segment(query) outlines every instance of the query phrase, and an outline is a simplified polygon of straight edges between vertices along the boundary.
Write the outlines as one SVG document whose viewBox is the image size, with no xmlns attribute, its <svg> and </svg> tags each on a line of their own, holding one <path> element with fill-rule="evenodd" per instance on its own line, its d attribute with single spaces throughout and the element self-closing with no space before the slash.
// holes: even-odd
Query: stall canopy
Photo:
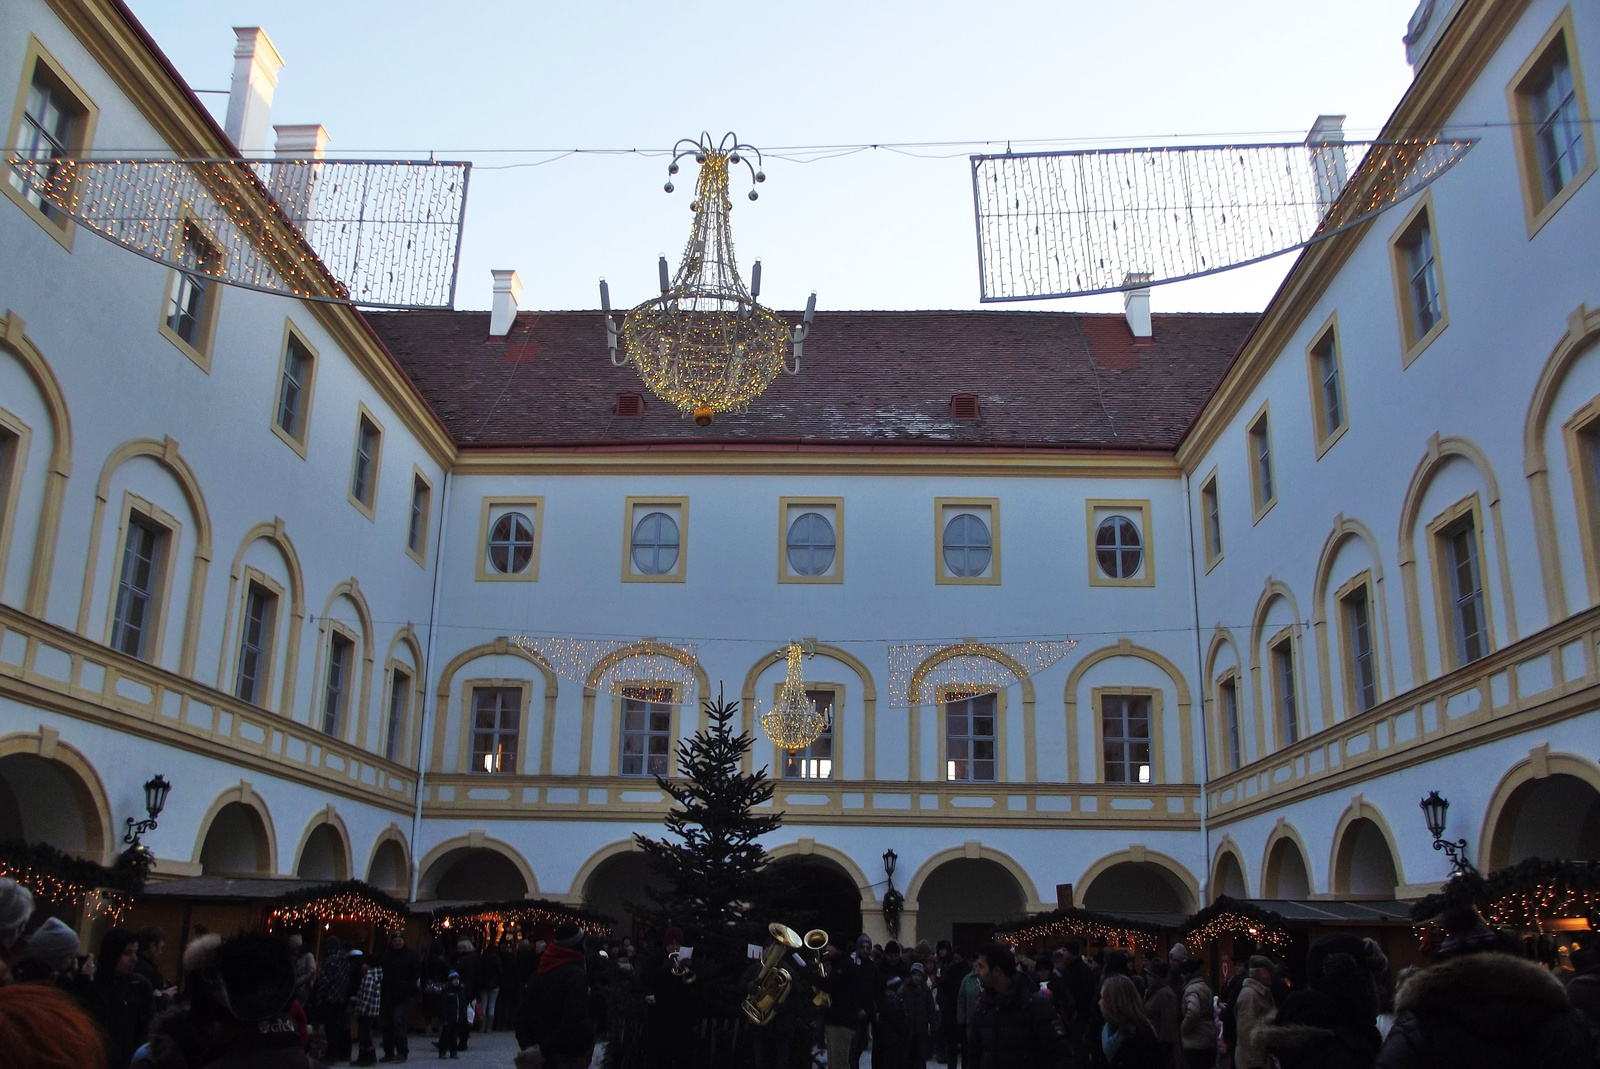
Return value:
<svg viewBox="0 0 1600 1069">
<path fill-rule="evenodd" d="M 495 902 L 434 902 L 412 904 L 413 911 L 431 913 L 431 929 L 437 937 L 453 933 L 495 942 L 512 934 L 531 934 L 551 929 L 565 921 L 574 921 L 592 934 L 608 938 L 612 933 L 613 918 L 592 910 L 543 899 L 520 899 Z"/>
</svg>

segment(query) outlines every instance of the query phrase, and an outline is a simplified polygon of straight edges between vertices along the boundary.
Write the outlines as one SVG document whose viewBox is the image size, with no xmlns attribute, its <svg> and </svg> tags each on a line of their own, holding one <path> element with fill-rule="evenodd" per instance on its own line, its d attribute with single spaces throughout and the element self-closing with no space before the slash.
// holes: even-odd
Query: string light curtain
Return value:
<svg viewBox="0 0 1600 1069">
<path fill-rule="evenodd" d="M 597 692 L 610 691 L 619 683 L 659 690 L 662 700 L 684 705 L 695 705 L 697 657 L 695 645 L 663 642 L 655 640 L 592 639 L 549 635 L 516 635 L 510 641 L 559 677 L 584 687 L 593 687 Z"/>
<path fill-rule="evenodd" d="M 1329 237 L 1364 222 L 1425 188 L 1463 157 L 1476 142 L 1471 139 L 1419 139 L 1415 140 L 1112 149 L 975 156 L 971 158 L 982 302 L 999 302 L 1086 295 L 1201 276 L 1253 263 Z M 1130 283 L 1129 274 L 1150 277 Z"/>
<path fill-rule="evenodd" d="M 591 910 L 569 907 L 542 899 L 529 899 L 503 902 L 473 904 L 435 909 L 431 915 L 431 930 L 437 938 L 449 935 L 473 938 L 481 944 L 519 936 L 530 937 L 536 928 L 552 928 L 566 921 L 577 923 L 589 933 L 603 938 L 612 936 L 612 918 Z"/>
<path fill-rule="evenodd" d="M 1078 644 L 1073 639 L 986 643 L 970 639 L 954 644 L 891 644 L 888 648 L 889 680 L 889 706 L 910 708 L 938 698 L 939 694 L 956 689 L 966 697 L 999 691 L 1057 663 Z"/>
</svg>

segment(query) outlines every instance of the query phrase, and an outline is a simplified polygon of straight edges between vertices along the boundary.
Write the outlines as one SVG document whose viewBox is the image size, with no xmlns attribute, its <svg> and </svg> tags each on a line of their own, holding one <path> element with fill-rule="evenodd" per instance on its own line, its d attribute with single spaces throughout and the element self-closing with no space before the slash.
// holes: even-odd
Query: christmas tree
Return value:
<svg viewBox="0 0 1600 1069">
<path fill-rule="evenodd" d="M 665 891 L 652 894 L 663 917 L 684 930 L 684 944 L 695 948 L 693 967 L 703 980 L 718 986 L 736 979 L 746 966 L 745 946 L 767 943 L 766 923 L 758 908 L 768 898 L 765 873 L 769 858 L 757 839 L 781 826 L 781 813 L 757 814 L 755 808 L 771 801 L 774 790 L 765 768 L 744 774 L 742 761 L 753 745 L 751 735 L 733 730 L 739 702 L 725 702 L 719 690 L 716 700 L 705 700 L 706 727 L 676 747 L 680 779 L 657 778 L 658 785 L 678 803 L 664 819 L 668 834 L 680 841 L 634 836 L 668 886 Z"/>
</svg>

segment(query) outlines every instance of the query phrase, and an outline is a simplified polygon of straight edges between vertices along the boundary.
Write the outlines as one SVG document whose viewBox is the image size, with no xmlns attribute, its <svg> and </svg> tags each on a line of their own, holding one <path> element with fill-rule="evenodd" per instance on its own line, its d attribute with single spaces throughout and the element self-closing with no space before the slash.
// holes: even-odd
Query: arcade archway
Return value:
<svg viewBox="0 0 1600 1069">
<path fill-rule="evenodd" d="M 1491 830 L 1488 852 L 1490 867 L 1498 869 L 1532 858 L 1575 860 L 1600 860 L 1600 791 L 1586 779 L 1568 773 L 1555 773 L 1519 784 L 1506 796 Z"/>
<path fill-rule="evenodd" d="M 509 901 L 527 897 L 530 890 L 529 882 L 521 867 L 508 855 L 490 847 L 464 846 L 446 851 L 430 861 L 419 883 L 419 898 L 446 901 L 486 902 Z"/>
<path fill-rule="evenodd" d="M 1025 915 L 1026 893 L 1013 874 L 1003 865 L 987 858 L 958 857 L 945 861 L 927 875 L 917 892 L 916 938 L 933 944 L 940 940 L 950 940 L 970 953 L 989 938 L 997 924 L 1020 919 Z"/>
<path fill-rule="evenodd" d="M 44 841 L 68 852 L 100 861 L 105 844 L 105 831 L 93 789 L 79 773 L 62 761 L 26 753 L 11 753 L 0 757 L 0 840 Z"/>
<path fill-rule="evenodd" d="M 237 800 L 225 804 L 215 814 L 206 830 L 199 857 L 202 873 L 206 875 L 250 875 L 269 874 L 272 870 L 272 853 L 268 830 L 259 812 L 251 805 Z"/>
<path fill-rule="evenodd" d="M 1189 892 L 1177 875 L 1164 866 L 1153 862 L 1122 861 L 1109 866 L 1094 876 L 1082 892 L 1082 908 L 1099 911 L 1185 913 L 1192 910 L 1193 904 Z"/>
</svg>

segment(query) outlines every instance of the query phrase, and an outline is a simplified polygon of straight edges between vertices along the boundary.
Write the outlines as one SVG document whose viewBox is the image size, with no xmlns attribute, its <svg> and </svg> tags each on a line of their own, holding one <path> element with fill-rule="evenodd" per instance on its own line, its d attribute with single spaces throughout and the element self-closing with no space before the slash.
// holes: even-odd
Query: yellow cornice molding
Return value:
<svg viewBox="0 0 1600 1069">
<path fill-rule="evenodd" d="M 1183 471 L 1192 475 L 1224 429 L 1239 412 L 1266 373 L 1285 349 L 1372 225 L 1371 221 L 1305 249 L 1175 453 Z M 1526 8 L 1530 0 L 1466 0 L 1379 134 L 1380 139 L 1415 136 L 1440 129 Z"/>
<path fill-rule="evenodd" d="M 459 451 L 453 470 L 456 475 L 840 475 L 863 476 L 886 475 L 1126 478 L 1177 479 L 1181 470 L 1168 453 L 1114 453 L 995 449 L 912 451 L 882 451 L 867 447 L 732 448 L 715 446 L 700 448 L 575 448 L 555 450 L 516 448 Z"/>
</svg>

